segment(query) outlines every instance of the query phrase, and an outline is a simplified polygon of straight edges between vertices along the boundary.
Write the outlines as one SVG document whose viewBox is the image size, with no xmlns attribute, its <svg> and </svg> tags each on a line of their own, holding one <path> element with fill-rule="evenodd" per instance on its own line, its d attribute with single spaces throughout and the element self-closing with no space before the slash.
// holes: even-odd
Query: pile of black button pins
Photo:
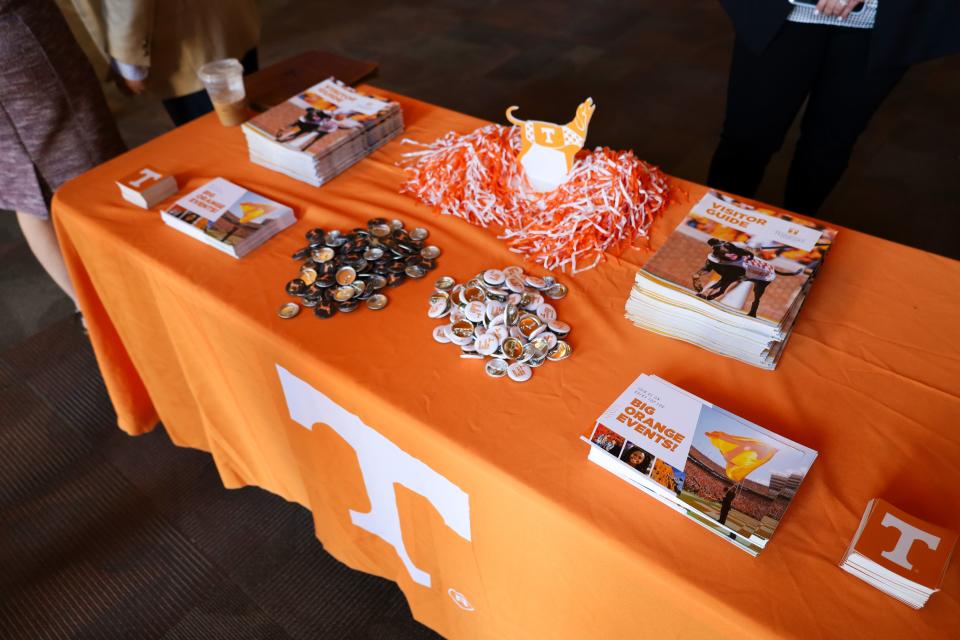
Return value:
<svg viewBox="0 0 960 640">
<path fill-rule="evenodd" d="M 429 233 L 424 227 L 406 230 L 402 221 L 373 218 L 367 222 L 367 228 L 357 228 L 347 233 L 336 230 L 326 231 L 317 227 L 305 233 L 308 245 L 293 254 L 292 259 L 302 261 L 299 276 L 286 283 L 285 292 L 299 300 L 282 305 L 278 313 L 282 318 L 291 318 L 297 315 L 301 307 L 312 308 L 316 317 L 329 318 L 338 312 L 345 313 L 354 311 L 362 302 L 375 311 L 387 306 L 388 298 L 382 290 L 400 285 L 408 278 L 421 278 L 436 268 L 436 259 L 440 254 L 439 248 L 425 243 Z"/>
</svg>

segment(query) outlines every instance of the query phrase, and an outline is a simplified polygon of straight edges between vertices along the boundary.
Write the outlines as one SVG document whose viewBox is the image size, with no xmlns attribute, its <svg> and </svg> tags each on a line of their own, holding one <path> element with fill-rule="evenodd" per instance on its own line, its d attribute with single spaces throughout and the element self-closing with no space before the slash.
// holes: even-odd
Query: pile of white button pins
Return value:
<svg viewBox="0 0 960 640">
<path fill-rule="evenodd" d="M 460 357 L 466 359 L 482 359 L 489 357 L 485 364 L 485 372 L 492 377 L 507 377 L 520 383 L 532 378 L 533 370 L 546 362 L 564 360 L 572 354 L 572 348 L 566 340 L 571 327 L 558 319 L 556 309 L 546 299 L 559 300 L 567 294 L 567 287 L 549 275 L 543 278 L 526 274 L 519 266 L 510 266 L 503 269 L 488 269 L 461 285 L 448 275 L 435 281 L 435 291 L 429 299 L 428 316 L 435 319 L 447 318 L 448 322 L 433 328 L 433 338 L 439 343 L 451 343 L 460 347 Z"/>
</svg>

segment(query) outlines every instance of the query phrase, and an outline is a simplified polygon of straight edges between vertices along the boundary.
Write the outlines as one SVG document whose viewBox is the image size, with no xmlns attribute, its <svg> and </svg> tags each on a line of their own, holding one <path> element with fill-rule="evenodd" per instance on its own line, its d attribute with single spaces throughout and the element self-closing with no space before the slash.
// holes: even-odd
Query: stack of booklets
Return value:
<svg viewBox="0 0 960 640">
<path fill-rule="evenodd" d="M 289 207 L 252 192 L 223 178 L 215 178 L 178 200 L 171 206 L 160 212 L 164 223 L 236 258 L 241 258 L 296 221 L 293 210 Z"/>
<path fill-rule="evenodd" d="M 397 102 L 365 95 L 331 77 L 244 123 L 242 127 L 252 162 L 316 186 L 324 184 L 398 135 L 403 129 L 402 110 Z"/>
<path fill-rule="evenodd" d="M 709 192 L 701 199 L 638 273 L 626 306 L 626 317 L 641 327 L 668 336 L 680 339 L 763 368 L 775 368 L 801 308 L 836 234 L 836 230 L 796 216 L 756 208 L 715 192 Z"/>
<path fill-rule="evenodd" d="M 933 593 L 939 590 L 957 541 L 957 534 L 913 516 L 880 499 L 873 499 L 868 503 L 858 528 L 840 566 L 845 571 L 916 609 L 921 608 Z"/>
<path fill-rule="evenodd" d="M 644 374 L 637 378 L 600 417 L 589 437 L 582 438 L 590 444 L 588 459 L 652 497 L 754 556 L 764 548 L 779 525 L 816 457 L 817 452 L 723 410 L 656 376 Z"/>
</svg>

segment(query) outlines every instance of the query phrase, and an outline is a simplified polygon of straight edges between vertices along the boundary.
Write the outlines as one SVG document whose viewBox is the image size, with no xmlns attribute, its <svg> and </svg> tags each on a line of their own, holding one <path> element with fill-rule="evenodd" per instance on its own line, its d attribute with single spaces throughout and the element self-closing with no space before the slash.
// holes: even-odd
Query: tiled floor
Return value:
<svg viewBox="0 0 960 640">
<path fill-rule="evenodd" d="M 609 0 L 599 4 L 536 0 L 421 0 L 414 2 L 315 3 L 290 0 L 264 0 L 261 63 L 266 65 L 306 49 L 323 49 L 380 62 L 378 85 L 479 116 L 502 121 L 504 107 L 517 103 L 524 117 L 563 121 L 570 118 L 576 105 L 590 94 L 599 106 L 590 127 L 589 143 L 631 149 L 677 176 L 703 182 L 721 124 L 732 30 L 717 0 L 691 0 L 665 3 L 648 0 Z M 960 255 L 960 231 L 955 223 L 960 209 L 960 121 L 955 112 L 960 100 L 960 56 L 914 67 L 889 98 L 858 145 L 850 170 L 821 213 L 824 218 L 903 243 L 955 257 Z M 0 225 L 3 273 L 0 279 L 0 298 L 11 321 L 0 324 L 0 347 L 12 344 L 70 312 L 17 240 L 16 224 L 6 215 Z M 162 108 L 148 97 L 128 100 L 111 96 L 124 137 L 133 147 L 170 127 Z M 758 197 L 779 204 L 796 130 L 772 163 Z"/>
</svg>

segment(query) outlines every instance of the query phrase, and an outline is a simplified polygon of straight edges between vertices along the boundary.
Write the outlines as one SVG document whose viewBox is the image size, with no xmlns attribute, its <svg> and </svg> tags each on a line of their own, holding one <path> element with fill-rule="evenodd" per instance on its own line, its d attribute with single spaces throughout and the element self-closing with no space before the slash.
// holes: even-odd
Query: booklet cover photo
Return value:
<svg viewBox="0 0 960 640">
<path fill-rule="evenodd" d="M 641 375 L 599 418 L 589 437 L 591 445 L 590 459 L 664 503 L 755 555 L 764 547 L 777 528 L 817 455 L 815 451 L 725 411 L 655 376 Z"/>
</svg>

